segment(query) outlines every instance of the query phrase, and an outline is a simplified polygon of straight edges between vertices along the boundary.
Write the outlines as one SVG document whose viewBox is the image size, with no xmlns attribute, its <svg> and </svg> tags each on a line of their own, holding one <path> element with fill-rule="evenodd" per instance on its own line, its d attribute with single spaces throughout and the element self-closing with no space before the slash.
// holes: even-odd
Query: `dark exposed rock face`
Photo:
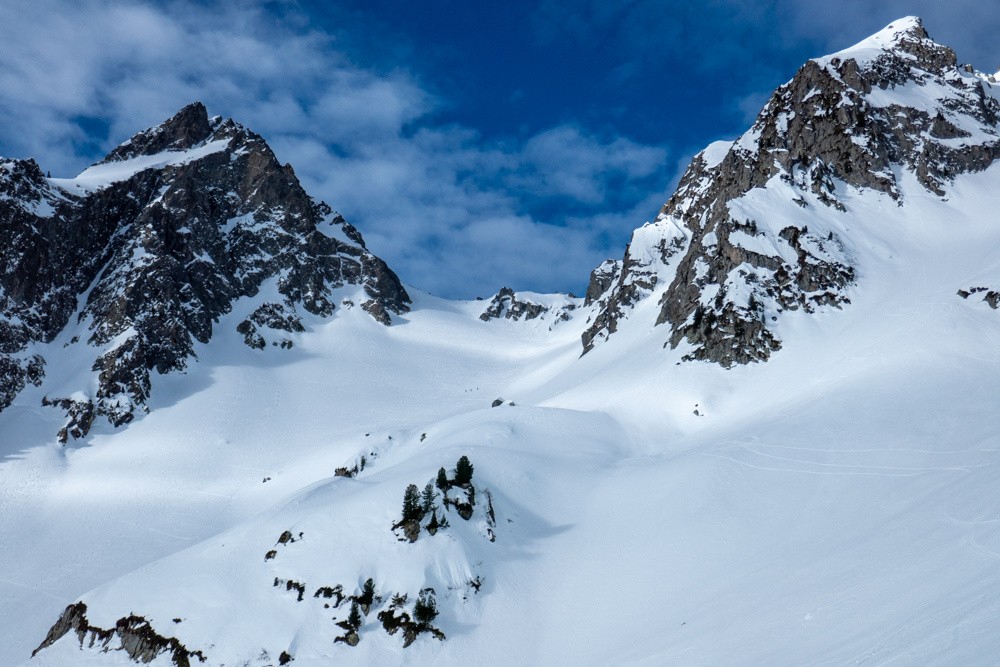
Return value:
<svg viewBox="0 0 1000 667">
<path fill-rule="evenodd" d="M 394 531 L 399 530 L 401 535 L 398 539 L 401 541 L 407 541 L 412 544 L 417 541 L 419 537 L 421 528 L 420 520 L 414 519 L 408 519 L 399 522 L 392 527 Z"/>
<path fill-rule="evenodd" d="M 279 587 L 284 586 L 286 591 L 294 591 L 297 595 L 297 601 L 302 603 L 306 592 L 306 586 L 303 582 L 299 582 L 294 580 L 287 580 L 274 577 L 273 587 Z"/>
<path fill-rule="evenodd" d="M 558 308 L 554 308 L 533 301 L 526 297 L 519 298 L 516 292 L 508 287 L 503 287 L 491 300 L 486 309 L 480 316 L 480 320 L 487 322 L 495 319 L 532 320 L 551 312 L 557 321 L 565 321 L 569 319 L 569 313 L 577 307 L 572 303 L 567 303 Z"/>
<path fill-rule="evenodd" d="M 105 652 L 116 650 L 123 651 L 133 662 L 148 663 L 166 653 L 176 667 L 190 667 L 193 659 L 203 662 L 207 659 L 201 651 L 188 649 L 176 638 L 162 636 L 156 632 L 144 617 L 132 615 L 119 619 L 113 628 L 104 629 L 90 624 L 86 616 L 87 606 L 82 601 L 67 607 L 59 619 L 52 627 L 43 641 L 32 653 L 32 658 L 40 651 L 51 646 L 72 631 L 77 637 L 80 647 L 96 648 Z M 111 643 L 118 640 L 117 647 Z"/>
<path fill-rule="evenodd" d="M 655 225 L 648 225 L 635 231 L 631 244 L 627 247 L 624 260 L 620 262 L 605 262 L 592 272 L 588 293 L 589 301 L 599 305 L 590 327 L 581 335 L 585 353 L 590 351 L 598 340 L 604 340 L 617 331 L 618 321 L 640 300 L 651 293 L 661 280 L 665 269 L 675 262 L 675 257 L 687 247 L 687 237 L 675 226 L 660 231 L 660 221 Z M 599 294 L 595 293 L 605 285 L 609 285 Z M 650 240 L 652 230 L 658 238 Z M 647 244 L 652 240 L 652 248 Z"/>
<path fill-rule="evenodd" d="M 257 349 L 262 349 L 267 345 L 264 337 L 258 332 L 258 328 L 263 328 L 291 333 L 300 332 L 305 330 L 298 316 L 283 304 L 277 303 L 265 303 L 258 308 L 245 320 L 237 326 L 237 331 L 244 336 L 244 342 L 250 347 Z M 289 342 L 285 338 L 282 343 Z"/>
<path fill-rule="evenodd" d="M 590 279 L 585 295 L 584 305 L 588 306 L 598 301 L 612 286 L 618 278 L 621 272 L 622 262 L 614 260 L 607 260 L 591 272 Z"/>
<path fill-rule="evenodd" d="M 89 430 L 94 421 L 95 411 L 93 402 L 88 400 L 58 399 L 53 401 L 43 396 L 42 406 L 55 406 L 66 412 L 68 422 L 58 431 L 58 441 L 65 444 L 70 436 L 76 439 L 82 438 Z"/>
<path fill-rule="evenodd" d="M 0 160 L 0 237 L 5 240 L 0 248 L 0 259 L 3 269 L 0 273 L 0 410 L 6 407 L 27 384 L 39 385 L 43 377 L 45 360 L 31 351 L 31 342 L 51 340 L 59 333 L 76 304 L 76 294 L 86 288 L 91 259 L 75 247 L 76 230 L 59 229 L 47 224 L 49 218 L 70 207 L 72 203 L 47 181 L 34 160 Z"/>
<path fill-rule="evenodd" d="M 666 283 L 656 323 L 670 325 L 669 346 L 688 345 L 687 359 L 705 360 L 727 366 L 765 360 L 782 345 L 768 324 L 784 311 L 848 305 L 848 289 L 857 277 L 847 247 L 834 231 L 809 232 L 813 207 L 847 210 L 838 195 L 846 187 L 879 192 L 903 205 L 900 178 L 909 171 L 928 192 L 942 197 L 950 180 L 958 174 L 983 170 L 1000 157 L 1000 104 L 985 90 L 982 78 L 958 66 L 953 50 L 932 42 L 918 19 L 903 19 L 870 39 L 862 49 L 807 62 L 791 81 L 777 89 L 748 133 L 728 147 L 715 146 L 695 158 L 655 222 L 636 231 L 610 289 L 605 288 L 614 268 L 603 264 L 593 275 L 587 301 L 598 304 L 598 311 L 583 337 L 584 353 L 613 333 L 635 303 Z M 742 197 L 773 183 L 790 190 L 789 199 L 802 207 L 802 224 L 773 228 L 768 221 L 734 214 Z M 921 97 L 929 103 L 910 102 Z"/>
<path fill-rule="evenodd" d="M 102 160 L 101 164 L 125 160 L 139 156 L 156 154 L 169 150 L 179 151 L 191 148 L 204 141 L 211 135 L 213 128 L 204 105 L 200 102 L 195 102 L 183 108 L 173 117 L 159 126 L 141 132 L 115 149 Z"/>
<path fill-rule="evenodd" d="M 307 196 L 289 165 L 282 166 L 262 138 L 231 120 L 209 119 L 203 105 L 195 102 L 158 127 L 139 133 L 84 174 L 98 179 L 111 168 L 123 172 L 99 182 L 48 180 L 32 160 L 0 162 L 0 282 L 0 411 L 27 385 L 42 382 L 45 360 L 32 348 L 51 341 L 68 327 L 80 332 L 70 344 L 88 346 L 97 380 L 96 393 L 88 398 L 96 415 L 119 427 L 144 410 L 152 388 L 151 374 L 184 370 L 193 356 L 193 345 L 210 341 L 214 327 L 240 297 L 256 297 L 263 289 L 272 295 L 238 326 L 248 345 L 261 349 L 271 334 L 303 331 L 302 315 L 330 317 L 334 310 L 333 289 L 351 285 L 360 286 L 368 297 L 363 308 L 384 325 L 408 309 L 409 297 L 392 270 L 367 250 L 359 233 L 325 204 Z M 84 436 L 93 420 L 71 415 L 61 438 Z M 290 348 L 292 340 L 279 334 L 271 342 Z M 63 408 L 63 397 L 53 396 L 51 402 Z"/>
</svg>

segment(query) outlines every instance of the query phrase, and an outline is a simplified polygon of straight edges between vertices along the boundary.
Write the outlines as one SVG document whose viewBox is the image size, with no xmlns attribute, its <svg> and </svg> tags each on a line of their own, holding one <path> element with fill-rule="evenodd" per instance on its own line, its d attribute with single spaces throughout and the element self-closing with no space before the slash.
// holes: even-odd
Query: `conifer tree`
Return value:
<svg viewBox="0 0 1000 667">
<path fill-rule="evenodd" d="M 437 497 L 432 484 L 428 483 L 423 490 L 421 502 L 421 508 L 424 514 L 429 513 L 433 510 L 435 501 Z"/>
<path fill-rule="evenodd" d="M 375 588 L 374 583 L 372 578 L 368 578 L 365 582 L 362 589 L 362 593 L 361 597 L 366 600 L 370 601 L 374 600 L 375 592 Z"/>
<path fill-rule="evenodd" d="M 473 466 L 467 456 L 462 456 L 458 461 L 456 465 L 455 484 L 461 486 L 470 483 L 473 475 Z"/>
<path fill-rule="evenodd" d="M 444 492 L 448 491 L 449 484 L 446 471 L 442 466 L 438 472 L 437 476 L 436 483 L 437 488 Z"/>
<path fill-rule="evenodd" d="M 404 521 L 415 520 L 419 521 L 422 516 L 420 501 L 420 493 L 416 484 L 410 484 L 407 488 L 404 494 L 402 513 L 402 518 Z"/>
<path fill-rule="evenodd" d="M 347 620 L 349 625 L 356 631 L 360 628 L 362 621 L 359 607 L 357 601 L 352 601 L 351 609 Z"/>
<path fill-rule="evenodd" d="M 420 625 L 427 626 L 437 617 L 438 613 L 434 591 L 432 588 L 425 588 L 420 593 L 417 601 L 414 606 L 414 618 Z"/>
</svg>

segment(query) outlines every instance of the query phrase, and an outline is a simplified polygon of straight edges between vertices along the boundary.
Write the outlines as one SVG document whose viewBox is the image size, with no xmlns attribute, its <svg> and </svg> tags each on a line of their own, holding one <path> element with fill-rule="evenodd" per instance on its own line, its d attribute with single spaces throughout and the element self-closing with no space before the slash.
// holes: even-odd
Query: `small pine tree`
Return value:
<svg viewBox="0 0 1000 667">
<path fill-rule="evenodd" d="M 437 495 L 432 484 L 428 482 L 423 491 L 421 501 L 421 508 L 425 514 L 431 512 L 434 508 Z"/>
<path fill-rule="evenodd" d="M 362 590 L 361 598 L 366 601 L 370 604 L 374 600 L 375 594 L 375 588 L 374 583 L 372 578 L 368 578 L 363 585 Z"/>
<path fill-rule="evenodd" d="M 432 532 L 435 531 L 441 527 L 436 514 L 436 509 L 432 509 L 432 517 L 430 521 L 427 526 L 427 529 Z"/>
<path fill-rule="evenodd" d="M 455 484 L 461 486 L 470 483 L 473 475 L 473 466 L 467 456 L 462 456 L 458 461 L 456 465 Z"/>
<path fill-rule="evenodd" d="M 362 620 L 361 615 L 357 601 L 353 601 L 349 615 L 347 620 L 349 625 L 356 631 L 361 627 Z"/>
<path fill-rule="evenodd" d="M 438 472 L 436 480 L 436 484 L 437 488 L 444 492 L 448 491 L 449 484 L 446 471 L 442 466 Z"/>
<path fill-rule="evenodd" d="M 404 494 L 402 513 L 402 518 L 404 521 L 415 520 L 419 521 L 422 516 L 420 501 L 420 493 L 416 484 L 410 484 L 407 488 Z"/>
<path fill-rule="evenodd" d="M 415 603 L 414 608 L 414 618 L 421 626 L 428 626 L 438 615 L 434 590 L 431 588 L 426 588 L 420 591 L 418 599 Z"/>
</svg>

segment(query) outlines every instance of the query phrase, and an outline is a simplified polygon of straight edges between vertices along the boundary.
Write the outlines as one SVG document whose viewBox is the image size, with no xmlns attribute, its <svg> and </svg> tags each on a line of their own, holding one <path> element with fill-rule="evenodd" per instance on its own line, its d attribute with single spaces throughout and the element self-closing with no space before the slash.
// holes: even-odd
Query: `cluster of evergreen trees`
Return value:
<svg viewBox="0 0 1000 667">
<path fill-rule="evenodd" d="M 439 469 L 436 481 L 437 487 L 446 493 L 451 486 L 464 487 L 471 484 L 474 468 L 468 457 L 463 455 L 458 461 L 455 468 L 455 476 L 453 480 L 449 481 L 445 470 L 443 467 Z"/>
<path fill-rule="evenodd" d="M 429 627 L 432 622 L 438 615 L 434 588 L 425 588 L 420 591 L 418 598 L 414 605 L 414 620 L 423 628 Z"/>
<path fill-rule="evenodd" d="M 471 489 L 471 484 L 474 468 L 468 457 L 463 455 L 456 463 L 454 479 L 449 479 L 445 468 L 439 468 L 435 483 L 427 483 L 422 492 L 415 484 L 409 484 L 404 493 L 401 523 L 412 521 L 421 522 L 427 515 L 431 515 L 431 520 L 427 527 L 433 534 L 437 529 L 448 527 L 447 519 L 443 517 L 439 520 L 437 516 L 437 507 L 436 503 L 438 496 L 435 487 L 447 496 L 449 489 L 456 487 Z"/>
<path fill-rule="evenodd" d="M 475 501 L 475 488 L 472 484 L 474 467 L 468 457 L 463 455 L 458 460 L 454 469 L 454 476 L 450 478 L 446 469 L 440 468 L 433 482 L 428 482 L 422 490 L 415 484 L 409 484 L 404 491 L 401 520 L 393 526 L 393 531 L 402 528 L 406 538 L 411 542 L 416 541 L 422 528 L 433 534 L 449 525 L 444 513 L 438 518 L 438 499 L 443 496 L 443 507 L 452 506 L 464 520 L 471 518 Z M 392 634 L 399 628 L 404 629 L 404 648 L 413 642 L 418 634 L 428 632 L 443 641 L 445 634 L 432 625 L 439 612 L 433 587 L 421 590 L 413 608 L 411 622 L 406 614 L 396 615 L 404 609 L 407 595 L 403 594 L 394 595 L 389 609 L 381 611 L 378 617 L 386 631 Z M 352 603 L 351 612 L 343 625 L 356 633 L 362 619 L 358 603 L 366 597 L 362 595 Z M 430 516 L 429 522 L 422 524 Z M 449 497 L 450 490 L 454 496 Z"/>
<path fill-rule="evenodd" d="M 342 641 L 351 646 L 356 646 L 360 640 L 359 631 L 363 622 L 362 611 L 367 615 L 376 598 L 373 578 L 368 578 L 362 587 L 361 593 L 350 597 L 351 607 L 347 619 L 336 624 L 348 632 L 345 636 L 339 637 L 334 641 Z"/>
</svg>

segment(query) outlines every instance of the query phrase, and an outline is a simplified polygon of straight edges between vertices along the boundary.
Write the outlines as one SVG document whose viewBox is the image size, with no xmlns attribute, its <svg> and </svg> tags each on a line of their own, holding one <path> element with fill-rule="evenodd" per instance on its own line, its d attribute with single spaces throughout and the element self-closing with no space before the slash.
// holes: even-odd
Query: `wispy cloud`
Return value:
<svg viewBox="0 0 1000 667">
<path fill-rule="evenodd" d="M 290 162 L 309 191 L 332 204 L 360 228 L 371 246 L 412 285 L 448 296 L 487 295 L 502 285 L 542 290 L 583 288 L 588 269 L 605 257 L 619 255 L 631 229 L 650 217 L 665 198 L 667 151 L 615 135 L 597 135 L 575 125 L 560 125 L 521 139 L 484 141 L 474 129 L 435 122 L 435 110 L 446 104 L 408 70 L 375 71 L 356 64 L 338 49 L 337 37 L 310 26 L 309 18 L 293 5 L 263 5 L 246 1 L 227 11 L 192 2 L 161 4 L 90 0 L 75 3 L 15 0 L 0 7 L 0 150 L 8 155 L 37 157 L 44 168 L 70 176 L 135 132 L 160 121 L 191 100 L 203 100 L 212 112 L 233 117 L 266 136 L 281 160 Z"/>
</svg>

